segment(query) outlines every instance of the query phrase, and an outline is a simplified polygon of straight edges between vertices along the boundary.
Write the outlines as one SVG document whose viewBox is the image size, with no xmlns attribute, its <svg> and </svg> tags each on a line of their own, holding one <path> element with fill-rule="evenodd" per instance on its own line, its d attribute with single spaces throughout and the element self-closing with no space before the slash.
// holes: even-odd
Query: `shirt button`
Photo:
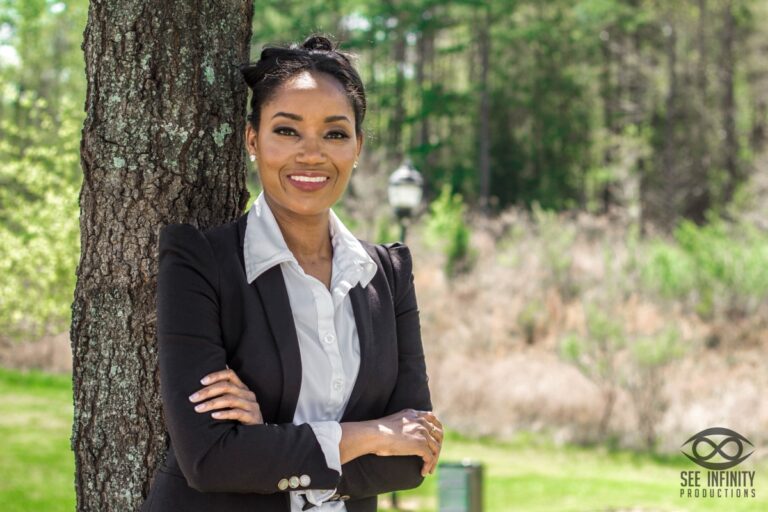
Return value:
<svg viewBox="0 0 768 512">
<path fill-rule="evenodd" d="M 338 380 L 337 380 L 333 382 L 333 386 L 334 390 L 341 390 L 341 389 L 343 385 L 342 381 Z"/>
<path fill-rule="evenodd" d="M 326 343 L 330 344 L 334 342 L 335 341 L 335 337 L 333 334 L 329 333 L 325 335 L 323 339 Z"/>
</svg>

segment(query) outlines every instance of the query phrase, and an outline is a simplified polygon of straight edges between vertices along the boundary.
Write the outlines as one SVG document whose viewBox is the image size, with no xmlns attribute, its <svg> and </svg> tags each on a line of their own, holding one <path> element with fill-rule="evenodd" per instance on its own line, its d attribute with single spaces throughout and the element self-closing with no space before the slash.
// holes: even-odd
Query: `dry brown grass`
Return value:
<svg viewBox="0 0 768 512">
<path fill-rule="evenodd" d="M 522 431 L 545 432 L 558 441 L 595 442 L 603 398 L 598 387 L 559 355 L 560 340 L 569 332 L 585 333 L 585 302 L 600 305 L 622 324 L 627 336 L 650 335 L 672 325 L 679 333 L 686 355 L 661 369 L 663 401 L 668 405 L 656 427 L 660 451 L 675 452 L 691 434 L 710 426 L 726 426 L 742 433 L 757 444 L 768 444 L 768 400 L 763 399 L 768 388 L 768 307 L 748 318 L 703 320 L 680 304 L 657 299 L 642 290 L 627 261 L 632 255 L 625 241 L 627 224 L 623 220 L 589 216 L 559 217 L 557 229 L 570 230 L 576 235 L 569 249 L 572 258 L 566 286 L 548 268 L 547 243 L 535 222 L 525 214 L 513 210 L 493 221 L 474 222 L 472 243 L 479 256 L 473 271 L 450 282 L 442 274 L 440 257 L 420 243 L 418 233 L 408 241 L 415 255 L 415 275 L 422 320 L 422 329 L 435 406 L 447 424 L 466 433 L 506 437 Z M 620 387 L 608 434 L 621 446 L 643 447 L 643 440 L 638 429 L 638 408 L 625 390 Z M 625 374 L 631 370 L 620 353 L 618 373 Z"/>
</svg>

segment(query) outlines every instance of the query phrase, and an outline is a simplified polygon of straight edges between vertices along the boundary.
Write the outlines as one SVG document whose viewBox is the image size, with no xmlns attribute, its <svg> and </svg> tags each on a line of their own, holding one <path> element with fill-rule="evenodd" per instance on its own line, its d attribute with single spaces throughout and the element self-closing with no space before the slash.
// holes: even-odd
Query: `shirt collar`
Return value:
<svg viewBox="0 0 768 512">
<path fill-rule="evenodd" d="M 276 220 L 261 191 L 248 213 L 243 246 L 243 252 L 247 281 L 251 283 L 267 270 L 283 262 L 291 262 L 298 265 L 297 261 L 285 242 Z M 338 272 L 353 288 L 358 282 L 365 288 L 377 271 L 376 264 L 359 241 L 346 227 L 331 208 L 329 212 L 329 231 L 332 239 L 334 272 Z M 332 281 L 337 281 L 337 275 Z"/>
</svg>

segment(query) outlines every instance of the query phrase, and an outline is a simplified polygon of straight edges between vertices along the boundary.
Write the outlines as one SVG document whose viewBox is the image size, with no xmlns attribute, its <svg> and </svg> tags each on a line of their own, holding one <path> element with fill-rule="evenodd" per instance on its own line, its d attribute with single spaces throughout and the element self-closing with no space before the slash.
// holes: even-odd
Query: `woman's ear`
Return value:
<svg viewBox="0 0 768 512">
<path fill-rule="evenodd" d="M 357 135 L 357 149 L 355 161 L 359 160 L 360 155 L 364 140 L 364 132 L 361 131 L 361 133 Z"/>
<path fill-rule="evenodd" d="M 251 155 L 255 155 L 258 150 L 258 132 L 255 130 L 250 122 L 247 122 L 245 133 L 245 140 L 246 148 L 250 156 Z"/>
</svg>

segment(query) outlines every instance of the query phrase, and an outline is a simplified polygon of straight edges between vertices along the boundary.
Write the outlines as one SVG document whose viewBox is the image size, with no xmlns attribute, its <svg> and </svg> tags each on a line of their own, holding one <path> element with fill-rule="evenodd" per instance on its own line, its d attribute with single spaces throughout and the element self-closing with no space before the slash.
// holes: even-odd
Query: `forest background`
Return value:
<svg viewBox="0 0 768 512">
<path fill-rule="evenodd" d="M 265 43 L 297 41 L 315 30 L 332 34 L 355 54 L 369 95 L 365 148 L 358 172 L 338 211 L 360 237 L 383 242 L 399 236 L 386 200 L 386 178 L 408 156 L 425 177 L 426 204 L 410 228 L 407 242 L 414 251 L 424 341 L 435 405 L 444 421 L 465 434 L 507 438 L 532 431 L 559 442 L 592 443 L 671 453 L 696 431 L 724 424 L 748 437 L 759 449 L 768 445 L 768 404 L 762 397 L 768 386 L 768 132 L 768 4 L 757 0 L 642 0 L 516 1 L 354 0 L 256 1 L 251 55 L 254 60 Z M 0 5 L 0 301 L 0 361 L 5 367 L 36 366 L 68 372 L 68 331 L 79 252 L 80 133 L 84 120 L 85 76 L 81 46 L 88 8 L 87 1 L 1 0 Z M 251 201 L 258 190 L 255 172 L 249 173 Z"/>
</svg>

